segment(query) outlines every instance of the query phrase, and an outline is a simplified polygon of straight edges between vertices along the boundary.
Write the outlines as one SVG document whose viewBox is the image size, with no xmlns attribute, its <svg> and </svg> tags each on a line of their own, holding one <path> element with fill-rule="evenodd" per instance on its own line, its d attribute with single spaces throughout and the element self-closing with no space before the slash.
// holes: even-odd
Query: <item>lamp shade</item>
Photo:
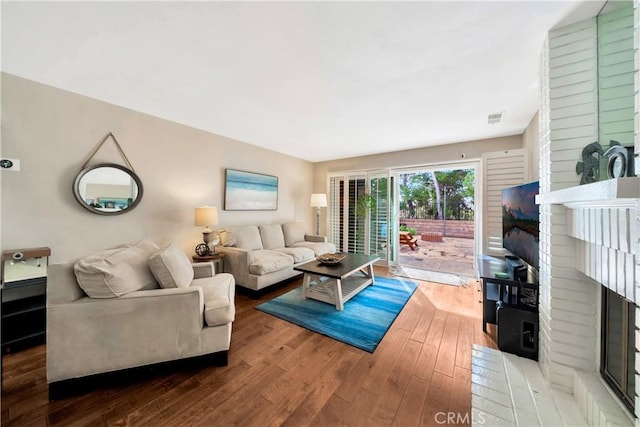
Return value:
<svg viewBox="0 0 640 427">
<path fill-rule="evenodd" d="M 218 225 L 218 212 L 216 207 L 211 207 L 205 206 L 195 208 L 195 225 L 199 226 L 203 226 Z"/>
<path fill-rule="evenodd" d="M 326 207 L 327 205 L 327 199 L 326 194 L 322 193 L 315 193 L 311 195 L 310 204 L 311 207 Z"/>
</svg>

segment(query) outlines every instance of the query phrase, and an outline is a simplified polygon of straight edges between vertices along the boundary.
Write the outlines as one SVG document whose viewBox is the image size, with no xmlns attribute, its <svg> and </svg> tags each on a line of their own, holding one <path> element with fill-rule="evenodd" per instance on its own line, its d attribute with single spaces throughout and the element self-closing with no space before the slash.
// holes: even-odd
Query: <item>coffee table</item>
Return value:
<svg viewBox="0 0 640 427">
<path fill-rule="evenodd" d="M 346 302 L 366 287 L 374 283 L 373 263 L 379 260 L 379 257 L 347 253 L 345 259 L 337 264 L 323 264 L 316 260 L 294 267 L 294 270 L 303 272 L 302 299 L 310 298 L 335 305 L 337 310 L 342 311 Z"/>
</svg>

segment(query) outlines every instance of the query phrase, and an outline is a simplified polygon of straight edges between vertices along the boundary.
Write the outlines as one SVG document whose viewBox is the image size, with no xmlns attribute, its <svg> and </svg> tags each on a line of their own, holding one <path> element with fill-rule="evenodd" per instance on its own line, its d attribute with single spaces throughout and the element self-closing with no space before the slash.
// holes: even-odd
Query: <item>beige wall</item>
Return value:
<svg viewBox="0 0 640 427">
<path fill-rule="evenodd" d="M 427 147 L 423 148 L 391 152 L 380 154 L 316 163 L 314 170 L 314 192 L 326 192 L 326 177 L 329 172 L 375 169 L 396 168 L 457 162 L 470 162 L 479 160 L 482 153 L 522 148 L 522 135 L 514 135 L 505 137 L 465 142 L 454 144 Z"/>
<path fill-rule="evenodd" d="M 314 192 L 327 192 L 327 173 L 334 172 L 394 168 L 408 167 L 426 165 L 448 164 L 459 162 L 467 164 L 479 161 L 483 153 L 493 152 L 506 150 L 519 149 L 523 147 L 522 135 L 511 136 L 466 142 L 384 153 L 380 154 L 316 163 L 314 170 Z M 325 233 L 327 220 L 326 209 L 321 209 L 321 232 Z"/>
<path fill-rule="evenodd" d="M 536 113 L 523 134 L 523 148 L 528 149 L 529 159 L 529 182 L 535 181 L 539 180 L 539 165 L 540 153 L 539 130 L 539 114 Z"/>
<path fill-rule="evenodd" d="M 2 244 L 2 222 L 3 224 L 2 217 L 2 191 L 1 193 L 2 187 L 2 177 L 4 173 L 0 171 L 0 253 L 4 252 L 4 248 Z M 2 140 L 3 142 L 2 131 L 3 127 L 0 123 L 0 158 L 3 151 L 3 147 Z M 2 97 L 2 80 L 0 77 L 0 100 Z M 4 277 L 0 277 L 0 285 L 4 284 Z M 2 117 L 2 106 L 0 102 L 0 120 Z M 4 262 L 1 258 L 0 262 Z M 1 14 L 1 8 L 0 11 Z"/>
<path fill-rule="evenodd" d="M 296 220 L 306 221 L 309 231 L 313 230 L 314 212 L 308 205 L 313 181 L 313 164 L 309 162 L 78 95 L 2 73 L 2 156 L 21 159 L 21 172 L 2 173 L 1 190 L 1 244 L 4 249 L 40 246 L 49 246 L 52 250 L 52 263 L 69 259 L 124 242 L 149 237 L 161 244 L 177 241 L 189 254 L 202 237 L 200 229 L 193 224 L 195 207 L 207 204 L 219 207 L 220 226 L 227 225 L 272 223 Z M 77 203 L 72 194 L 72 182 L 91 152 L 109 131 L 114 133 L 143 183 L 144 195 L 141 204 L 130 212 L 117 216 L 101 216 L 88 212 Z M 278 210 L 274 211 L 223 211 L 224 168 L 231 168 L 279 176 Z M 110 139 L 97 154 L 95 160 L 124 164 Z"/>
</svg>

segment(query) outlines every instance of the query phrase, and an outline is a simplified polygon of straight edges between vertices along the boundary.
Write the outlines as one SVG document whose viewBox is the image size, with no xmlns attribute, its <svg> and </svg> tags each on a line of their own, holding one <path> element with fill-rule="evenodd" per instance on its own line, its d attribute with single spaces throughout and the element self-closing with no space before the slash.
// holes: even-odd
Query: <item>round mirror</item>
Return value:
<svg viewBox="0 0 640 427">
<path fill-rule="evenodd" d="M 138 176 L 132 171 L 122 166 L 115 164 L 97 164 L 83 169 L 75 179 L 73 190 L 75 198 L 84 208 L 94 213 L 104 215 L 117 215 L 133 209 L 141 200 L 143 192 L 142 184 Z"/>
</svg>

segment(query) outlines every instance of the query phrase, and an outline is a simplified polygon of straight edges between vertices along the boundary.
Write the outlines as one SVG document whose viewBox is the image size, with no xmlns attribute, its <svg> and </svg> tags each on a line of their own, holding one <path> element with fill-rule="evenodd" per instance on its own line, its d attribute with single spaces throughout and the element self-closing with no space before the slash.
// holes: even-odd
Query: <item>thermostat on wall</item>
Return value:
<svg viewBox="0 0 640 427">
<path fill-rule="evenodd" d="M 13 159 L 4 158 L 0 159 L 0 169 L 8 170 L 13 171 L 19 171 L 20 169 L 20 160 L 16 159 Z"/>
</svg>

